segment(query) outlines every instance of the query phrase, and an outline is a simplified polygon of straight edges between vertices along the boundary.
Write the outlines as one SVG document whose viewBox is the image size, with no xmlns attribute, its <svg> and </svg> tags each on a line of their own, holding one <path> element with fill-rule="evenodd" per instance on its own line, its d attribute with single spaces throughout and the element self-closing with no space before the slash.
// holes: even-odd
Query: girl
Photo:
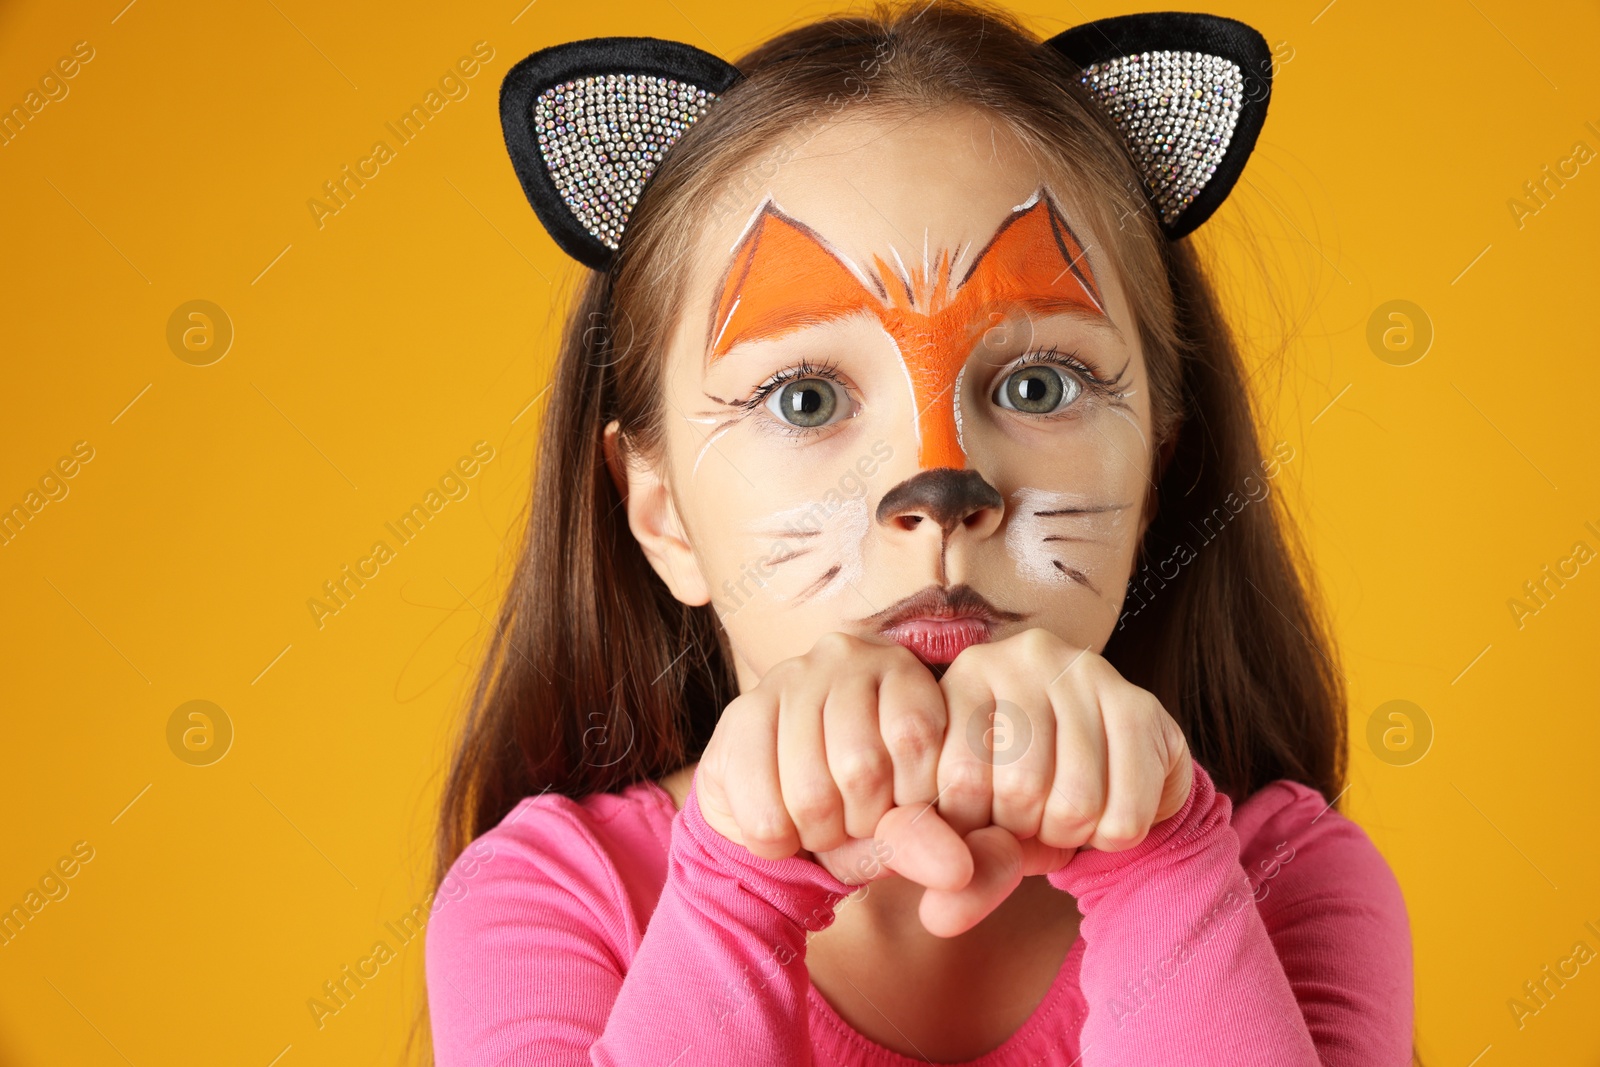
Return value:
<svg viewBox="0 0 1600 1067">
<path fill-rule="evenodd" d="M 442 898 L 426 937 L 434 1051 L 439 1065 L 581 1064 L 1387 1065 L 1412 1056 L 1411 958 L 1404 900 L 1381 854 L 1335 806 L 1345 790 L 1344 700 L 1327 633 L 1269 484 L 1295 450 L 1259 442 L 1242 365 L 1194 252 L 1182 238 L 1216 208 L 1240 172 L 1265 113 L 1272 57 L 1254 30 L 1204 15 L 1108 19 L 1041 42 L 1007 14 L 947 0 L 789 30 L 730 66 L 690 45 L 639 38 L 598 39 L 534 53 L 506 78 L 501 107 L 514 166 L 539 216 L 562 247 L 590 267 L 569 320 L 546 407 L 528 530 L 446 788 L 439 852 Z"/>
</svg>

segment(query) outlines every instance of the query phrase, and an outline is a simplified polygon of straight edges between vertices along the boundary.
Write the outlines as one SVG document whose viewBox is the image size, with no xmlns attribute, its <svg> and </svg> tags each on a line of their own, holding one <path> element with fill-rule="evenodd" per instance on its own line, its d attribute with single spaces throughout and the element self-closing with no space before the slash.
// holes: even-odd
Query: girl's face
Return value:
<svg viewBox="0 0 1600 1067">
<path fill-rule="evenodd" d="M 687 300 L 665 360 L 665 453 L 632 460 L 627 469 L 629 524 L 655 568 L 682 602 L 714 605 L 729 638 L 742 690 L 750 688 L 778 661 L 803 653 L 830 630 L 905 645 L 935 668 L 969 645 L 1039 626 L 1080 647 L 1101 651 L 1115 626 L 1145 524 L 1152 462 L 1146 371 L 1134 320 L 1101 241 L 1074 210 L 1073 189 L 1034 162 L 1014 134 L 977 110 L 941 109 L 910 120 L 845 119 L 759 158 L 731 184 L 748 196 L 726 198 L 711 215 L 687 270 Z M 606 440 L 617 471 L 613 427 Z"/>
</svg>

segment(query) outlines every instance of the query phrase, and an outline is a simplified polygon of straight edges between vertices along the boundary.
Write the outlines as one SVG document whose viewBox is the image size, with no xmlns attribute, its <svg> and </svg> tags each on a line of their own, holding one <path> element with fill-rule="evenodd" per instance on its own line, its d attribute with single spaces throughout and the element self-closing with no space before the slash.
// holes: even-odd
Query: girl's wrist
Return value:
<svg viewBox="0 0 1600 1067">
<path fill-rule="evenodd" d="M 693 782 L 685 803 L 678 816 L 683 834 L 697 856 L 680 856 L 686 863 L 698 859 L 723 876 L 737 882 L 748 893 L 767 902 L 788 920 L 811 932 L 830 926 L 836 904 L 858 888 L 840 881 L 804 851 L 779 861 L 763 858 L 723 836 L 705 820 Z M 675 830 L 673 844 L 675 853 L 681 847 Z"/>
<path fill-rule="evenodd" d="M 1219 826 L 1227 827 L 1231 814 L 1231 802 L 1227 796 L 1217 792 L 1211 777 L 1191 755 L 1192 775 L 1189 792 L 1182 805 L 1174 814 L 1153 825 L 1145 838 L 1132 848 L 1114 852 L 1081 848 L 1066 865 L 1048 875 L 1052 884 L 1077 896 L 1105 879 L 1119 876 L 1143 863 L 1152 855 L 1200 847 Z"/>
</svg>

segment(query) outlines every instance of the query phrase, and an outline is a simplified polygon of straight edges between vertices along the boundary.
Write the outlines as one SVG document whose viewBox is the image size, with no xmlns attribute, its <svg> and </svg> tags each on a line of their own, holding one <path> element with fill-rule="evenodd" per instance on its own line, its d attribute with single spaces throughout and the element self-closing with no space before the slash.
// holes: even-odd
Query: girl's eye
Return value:
<svg viewBox="0 0 1600 1067">
<path fill-rule="evenodd" d="M 1076 378 L 1046 364 L 1033 364 L 1018 369 L 1006 377 L 997 388 L 994 399 L 1003 408 L 1031 414 L 1049 414 L 1070 403 L 1082 392 L 1082 386 Z"/>
<path fill-rule="evenodd" d="M 804 378 L 787 382 L 773 392 L 767 401 L 767 407 L 782 420 L 795 427 L 814 428 L 828 425 L 842 406 L 839 401 L 836 384 L 823 378 Z"/>
</svg>

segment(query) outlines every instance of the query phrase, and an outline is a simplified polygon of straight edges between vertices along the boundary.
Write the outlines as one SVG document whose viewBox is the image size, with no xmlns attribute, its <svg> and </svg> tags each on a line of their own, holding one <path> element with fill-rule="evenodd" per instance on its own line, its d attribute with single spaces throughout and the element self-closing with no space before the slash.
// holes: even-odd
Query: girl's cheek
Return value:
<svg viewBox="0 0 1600 1067">
<path fill-rule="evenodd" d="M 1005 550 L 1021 580 L 1040 586 L 1058 586 L 1080 574 L 1104 596 L 1117 584 L 1112 574 L 1133 547 L 1145 494 L 1140 487 L 1144 474 L 1119 450 L 1122 443 L 1112 439 L 1121 423 L 1113 422 L 1063 441 L 1052 461 L 1041 465 L 1037 451 L 1009 448 L 996 474 L 1005 478 L 1006 493 Z"/>
<path fill-rule="evenodd" d="M 753 603 L 774 610 L 788 610 L 830 599 L 860 582 L 864 569 L 864 548 L 870 534 L 870 516 L 864 487 L 850 495 L 833 492 L 740 521 L 715 562 L 719 577 L 714 595 L 725 618 Z"/>
<path fill-rule="evenodd" d="M 1104 605 L 1106 618 L 1115 619 L 1124 594 L 1130 518 L 1135 509 L 1121 506 L 1122 502 L 1102 497 L 1099 505 L 1088 503 L 1097 498 L 1081 493 L 1068 493 L 1024 487 L 1008 497 L 1009 514 L 1005 530 L 1005 551 L 1015 575 L 1012 583 L 1021 600 L 1037 604 L 1042 610 L 1041 618 L 1058 614 L 1070 603 L 1076 624 L 1086 625 L 1100 617 L 1098 611 L 1082 609 L 1096 603 Z M 1060 631 L 1072 641 L 1087 642 L 1084 633 Z M 998 582 L 992 591 L 1001 595 L 1009 591 Z M 1104 507 L 1112 510 L 1079 511 L 1091 507 Z"/>
</svg>

